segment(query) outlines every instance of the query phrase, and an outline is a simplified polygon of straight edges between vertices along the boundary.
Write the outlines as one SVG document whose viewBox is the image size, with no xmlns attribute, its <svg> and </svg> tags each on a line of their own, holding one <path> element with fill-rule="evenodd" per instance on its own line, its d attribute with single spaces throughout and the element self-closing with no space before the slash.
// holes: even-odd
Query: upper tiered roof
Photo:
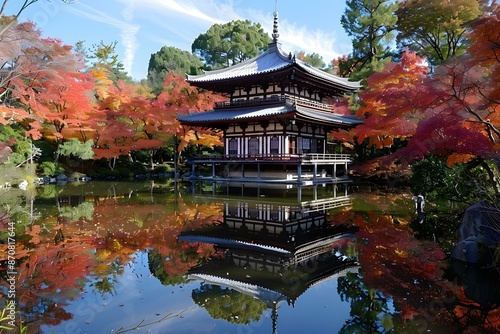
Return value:
<svg viewBox="0 0 500 334">
<path fill-rule="evenodd" d="M 269 46 L 268 50 L 258 56 L 230 67 L 218 70 L 206 71 L 200 75 L 187 75 L 187 81 L 197 86 L 206 86 L 210 83 L 216 84 L 217 82 L 235 79 L 240 79 L 255 76 L 261 77 L 264 74 L 268 74 L 280 72 L 286 72 L 291 75 L 293 69 L 302 71 L 312 76 L 325 81 L 331 85 L 347 92 L 353 92 L 358 90 L 362 87 L 359 82 L 352 82 L 347 79 L 326 72 L 310 65 L 290 54 L 286 54 L 282 49 L 280 43 L 273 42 Z"/>
<path fill-rule="evenodd" d="M 238 85 L 243 85 L 262 84 L 267 81 L 269 83 L 275 81 L 289 81 L 306 82 L 325 92 L 326 96 L 339 95 L 348 92 L 357 92 L 361 87 L 360 82 L 353 82 L 341 77 L 328 73 L 309 64 L 282 50 L 281 44 L 278 41 L 278 17 L 276 11 L 274 15 L 273 41 L 265 52 L 255 57 L 229 67 L 217 70 L 207 71 L 200 75 L 187 75 L 187 81 L 196 86 L 218 92 L 226 93 L 231 91 L 231 89 Z"/>
</svg>

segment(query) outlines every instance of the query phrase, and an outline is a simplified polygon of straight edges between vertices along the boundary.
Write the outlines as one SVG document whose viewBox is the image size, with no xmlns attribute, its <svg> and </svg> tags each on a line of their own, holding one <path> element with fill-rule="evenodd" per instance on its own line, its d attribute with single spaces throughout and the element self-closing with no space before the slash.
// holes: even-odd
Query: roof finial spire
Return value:
<svg viewBox="0 0 500 334">
<path fill-rule="evenodd" d="M 272 35 L 274 44 L 278 42 L 279 33 L 278 32 L 278 0 L 276 0 L 275 10 L 274 15 L 273 34 Z"/>
</svg>

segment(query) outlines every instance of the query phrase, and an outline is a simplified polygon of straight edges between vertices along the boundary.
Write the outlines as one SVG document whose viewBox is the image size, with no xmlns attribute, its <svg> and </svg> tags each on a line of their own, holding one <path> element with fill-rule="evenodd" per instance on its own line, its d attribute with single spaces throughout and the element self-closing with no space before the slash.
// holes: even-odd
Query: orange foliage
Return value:
<svg viewBox="0 0 500 334">
<path fill-rule="evenodd" d="M 403 55 L 400 63 L 388 63 L 383 71 L 370 76 L 367 80 L 367 89 L 359 94 L 362 104 L 355 116 L 365 119 L 364 123 L 353 129 L 359 144 L 367 138 L 370 146 L 383 147 L 390 147 L 393 143 L 394 138 L 400 138 L 404 139 L 410 137 L 414 134 L 418 123 L 423 117 L 418 110 L 418 105 L 414 103 L 421 98 L 423 89 L 422 84 L 424 77 L 428 70 L 424 59 L 419 57 L 413 52 L 406 51 Z"/>
<path fill-rule="evenodd" d="M 213 103 L 220 99 L 208 92 L 201 93 L 195 88 L 189 85 L 182 76 L 171 73 L 165 79 L 163 90 L 155 99 L 151 99 L 148 92 L 144 91 L 143 86 L 127 84 L 122 81 L 118 82 L 117 86 L 102 83 L 107 83 L 105 73 L 95 72 L 95 79 L 99 81 L 99 108 L 85 125 L 96 130 L 93 138 L 96 143 L 95 158 L 111 158 L 126 155 L 135 150 L 148 149 L 156 149 L 164 146 L 170 137 L 176 134 L 180 140 L 179 152 L 190 142 L 195 142 L 199 144 L 208 146 L 221 145 L 220 135 L 214 135 L 211 131 L 200 129 L 192 130 L 182 127 L 177 119 L 177 114 L 183 114 L 193 111 L 202 111 L 213 107 Z"/>
</svg>

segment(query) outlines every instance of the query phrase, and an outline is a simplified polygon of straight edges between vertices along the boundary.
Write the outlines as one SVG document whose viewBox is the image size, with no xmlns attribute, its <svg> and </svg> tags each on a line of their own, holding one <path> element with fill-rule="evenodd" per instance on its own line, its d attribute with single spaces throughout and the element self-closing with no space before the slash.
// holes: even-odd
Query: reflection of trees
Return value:
<svg viewBox="0 0 500 334">
<path fill-rule="evenodd" d="M 165 269 L 164 264 L 165 257 L 156 249 L 148 251 L 148 264 L 150 272 L 164 285 L 172 285 L 172 286 L 180 284 L 186 282 L 185 276 L 183 274 L 179 275 L 168 275 Z"/>
<path fill-rule="evenodd" d="M 90 274 L 90 270 L 94 264 L 90 254 L 87 250 L 89 240 L 83 235 L 63 240 L 57 245 L 53 242 L 54 230 L 49 233 L 39 225 L 33 225 L 25 229 L 24 235 L 19 234 L 16 244 L 16 267 L 17 271 L 16 286 L 20 314 L 18 319 L 22 319 L 28 327 L 28 333 L 37 333 L 41 325 L 57 325 L 74 317 L 64 309 L 68 300 L 75 299 L 81 291 L 80 287 L 84 284 L 86 276 Z M 0 282 L 3 286 L 5 280 L 5 271 L 1 270 Z"/>
<path fill-rule="evenodd" d="M 229 288 L 223 288 L 219 286 L 202 283 L 199 289 L 194 289 L 192 293 L 192 297 L 195 303 L 200 306 L 205 308 L 210 315 L 215 319 L 223 319 L 231 323 L 240 324 L 248 324 L 254 321 L 259 321 L 262 314 L 267 308 L 266 304 L 258 299 Z"/>
<path fill-rule="evenodd" d="M 214 252 L 212 246 L 191 245 L 177 242 L 177 236 L 183 229 L 194 228 L 201 224 L 208 224 L 220 217 L 219 204 L 184 203 L 181 199 L 175 203 L 160 203 L 142 202 L 128 196 L 102 197 L 66 196 L 71 203 L 64 200 L 59 212 L 51 197 L 58 195 L 55 187 L 50 186 L 36 207 L 32 207 L 31 195 L 26 199 L 27 192 L 19 192 L 17 188 L 0 198 L 12 210 L 4 212 L 0 209 L 0 228 L 6 228 L 9 221 L 16 221 L 16 244 L 17 294 L 20 307 L 19 318 L 26 322 L 29 334 L 39 332 L 42 325 L 58 325 L 74 316 L 65 310 L 68 304 L 77 298 L 85 285 L 102 295 L 115 293 L 114 286 L 124 271 L 124 266 L 133 259 L 138 250 L 157 249 L 158 257 L 163 260 L 170 256 L 173 260 L 162 264 L 165 275 L 169 277 L 179 276 Z M 7 243 L 0 243 L 0 285 L 8 285 L 6 281 L 7 255 Z M 42 217 L 34 217 L 32 213 L 41 207 Z"/>
<path fill-rule="evenodd" d="M 351 319 L 343 326 L 339 332 L 347 334 L 354 333 L 387 333 L 394 332 L 395 328 L 399 333 L 403 328 L 406 332 L 411 333 L 409 326 L 404 324 L 399 314 L 392 313 L 389 306 L 390 298 L 386 296 L 378 290 L 369 287 L 364 284 L 362 276 L 357 273 L 347 273 L 347 276 L 338 278 L 338 285 L 337 289 L 342 301 L 350 301 L 351 307 Z"/>
<path fill-rule="evenodd" d="M 104 251 L 99 249 L 96 253 L 96 257 L 97 263 L 94 267 L 94 271 L 95 281 L 90 284 L 90 286 L 95 288 L 101 295 L 109 294 L 114 295 L 115 291 L 114 286 L 117 282 L 117 277 L 123 274 L 124 270 L 124 263 L 122 263 L 118 257 L 114 262 L 109 263 L 104 259 L 110 254 L 106 254 L 104 258 L 102 258 Z"/>
<path fill-rule="evenodd" d="M 94 286 L 101 295 L 109 294 L 113 296 L 116 291 L 113 285 L 117 283 L 116 276 L 109 276 L 111 277 L 106 276 L 108 277 L 103 277 L 99 279 L 95 282 L 91 284 L 90 285 L 90 286 Z"/>
<path fill-rule="evenodd" d="M 94 206 L 92 202 L 84 202 L 72 207 L 68 206 L 60 207 L 59 217 L 67 218 L 71 222 L 77 221 L 82 218 L 89 220 L 92 219 L 93 214 L 94 210 Z"/>
<path fill-rule="evenodd" d="M 463 287 L 447 279 L 444 270 L 447 266 L 446 257 L 440 247 L 433 242 L 426 240 L 418 240 L 410 226 L 411 215 L 395 217 L 387 214 L 367 212 L 344 211 L 333 217 L 333 221 L 351 221 L 361 229 L 355 236 L 361 241 L 358 246 L 360 266 L 365 269 L 362 276 L 351 274 L 339 280 L 339 291 L 345 300 L 350 300 L 352 308 L 351 312 L 352 318 L 344 327 L 344 332 L 373 332 L 385 333 L 391 321 L 395 332 L 403 329 L 409 333 L 426 331 L 428 329 L 440 332 L 459 332 L 465 328 L 481 328 L 480 333 L 496 333 L 500 322 L 500 308 L 485 308 L 465 296 Z M 395 310 L 389 314 L 383 300 L 379 296 L 391 296 Z"/>
</svg>

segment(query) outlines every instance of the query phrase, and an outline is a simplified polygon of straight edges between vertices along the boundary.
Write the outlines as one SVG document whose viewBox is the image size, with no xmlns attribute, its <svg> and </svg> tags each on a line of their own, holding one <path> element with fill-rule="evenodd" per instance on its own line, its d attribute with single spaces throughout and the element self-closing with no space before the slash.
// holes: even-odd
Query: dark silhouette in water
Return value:
<svg viewBox="0 0 500 334">
<path fill-rule="evenodd" d="M 413 198 L 415 202 L 416 211 L 417 217 L 417 221 L 422 224 L 425 217 L 424 209 L 425 203 L 425 201 L 423 195 L 419 194 L 418 196 L 414 196 Z"/>
</svg>

